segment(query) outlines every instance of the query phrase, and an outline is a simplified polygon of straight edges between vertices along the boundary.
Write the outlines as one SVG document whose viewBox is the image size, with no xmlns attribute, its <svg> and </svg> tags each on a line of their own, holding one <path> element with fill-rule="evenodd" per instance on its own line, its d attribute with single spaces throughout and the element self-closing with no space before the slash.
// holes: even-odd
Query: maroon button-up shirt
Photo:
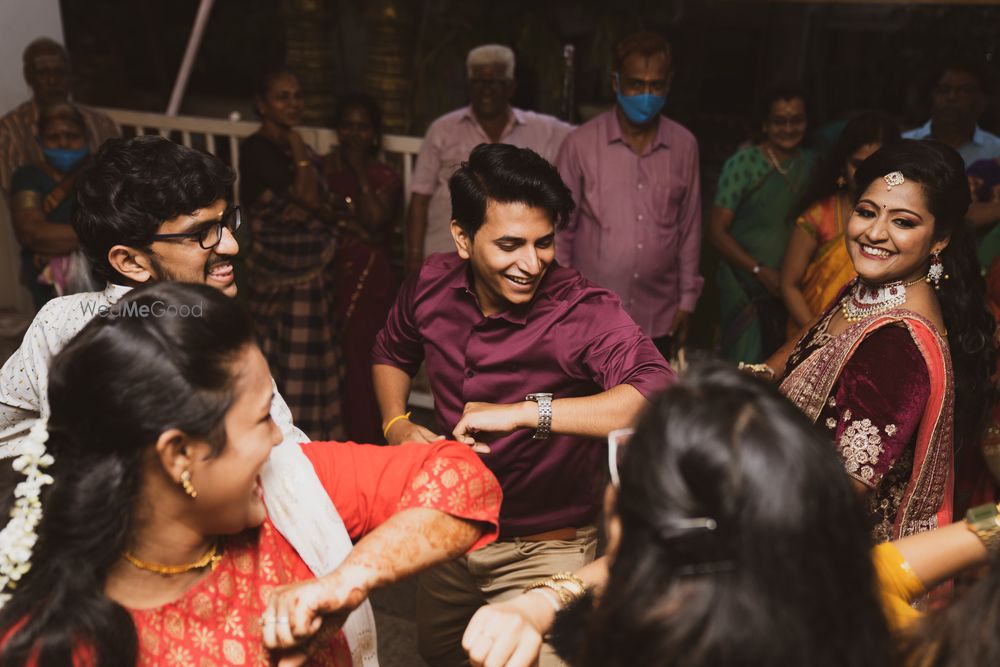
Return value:
<svg viewBox="0 0 1000 667">
<path fill-rule="evenodd" d="M 647 398 L 669 386 L 676 377 L 652 343 L 625 312 L 617 295 L 586 280 L 577 271 L 551 264 L 534 300 L 525 307 L 485 318 L 468 279 L 468 263 L 451 253 L 429 256 L 418 275 L 406 280 L 373 349 L 373 363 L 394 366 L 412 375 L 426 359 L 440 430 L 448 436 L 460 419 L 465 403 L 475 401 L 505 404 L 520 402 L 530 392 L 551 392 L 555 398 L 587 397 L 621 384 L 630 384 Z M 521 429 L 490 442 L 492 452 L 481 457 L 500 482 L 505 496 L 501 512 L 501 536 L 508 537 L 531 534 L 567 526 L 580 526 L 592 521 L 598 511 L 606 473 L 606 445 L 604 441 L 557 434 L 546 440 L 533 440 L 533 430 Z"/>
</svg>

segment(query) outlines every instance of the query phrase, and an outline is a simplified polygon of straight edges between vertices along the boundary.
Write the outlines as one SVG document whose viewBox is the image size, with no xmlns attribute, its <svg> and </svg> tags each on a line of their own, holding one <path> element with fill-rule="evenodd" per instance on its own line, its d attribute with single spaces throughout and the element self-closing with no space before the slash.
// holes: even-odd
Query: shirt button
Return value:
<svg viewBox="0 0 1000 667">
<path fill-rule="evenodd" d="M 638 189 L 642 190 L 644 186 L 643 183 L 638 183 L 637 185 Z"/>
<path fill-rule="evenodd" d="M 637 220 L 641 221 L 643 220 L 643 216 L 644 215 L 640 214 L 637 216 Z"/>
<path fill-rule="evenodd" d="M 638 279 L 640 277 L 638 273 L 634 273 L 633 276 L 634 279 Z"/>
<path fill-rule="evenodd" d="M 637 245 L 637 249 L 641 250 L 643 248 L 643 244 L 642 243 L 638 243 Z"/>
</svg>

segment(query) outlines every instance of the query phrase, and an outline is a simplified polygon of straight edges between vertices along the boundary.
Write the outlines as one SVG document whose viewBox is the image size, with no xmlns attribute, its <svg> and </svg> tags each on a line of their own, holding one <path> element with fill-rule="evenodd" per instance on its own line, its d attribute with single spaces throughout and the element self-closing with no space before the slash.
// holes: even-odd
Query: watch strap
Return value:
<svg viewBox="0 0 1000 667">
<path fill-rule="evenodd" d="M 538 424 L 532 439 L 545 439 L 549 438 L 551 434 L 552 414 L 552 399 L 553 397 L 551 393 L 533 393 L 525 396 L 525 400 L 533 401 L 537 403 L 538 409 Z"/>
</svg>

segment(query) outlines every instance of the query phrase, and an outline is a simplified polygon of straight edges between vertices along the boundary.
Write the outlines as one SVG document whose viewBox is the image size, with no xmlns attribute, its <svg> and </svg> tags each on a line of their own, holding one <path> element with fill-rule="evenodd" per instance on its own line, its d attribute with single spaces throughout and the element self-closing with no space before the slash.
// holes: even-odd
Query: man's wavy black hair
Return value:
<svg viewBox="0 0 1000 667">
<path fill-rule="evenodd" d="M 473 238 L 485 220 L 488 199 L 500 203 L 522 203 L 531 207 L 543 209 L 557 228 L 565 225 L 574 206 L 572 195 L 554 166 L 532 150 L 505 144 L 479 144 L 449 180 L 452 206 L 452 217 L 469 237 Z"/>
<path fill-rule="evenodd" d="M 149 245 L 161 224 L 180 215 L 192 213 L 228 196 L 235 178 L 233 171 L 212 155 L 181 145 L 160 136 L 142 136 L 129 139 L 112 139 L 105 142 L 90 165 L 82 172 L 77 182 L 77 199 L 73 215 L 73 225 L 83 250 L 97 275 L 110 282 L 120 283 L 125 280 L 108 262 L 108 252 L 115 245 L 143 248 Z"/>
</svg>

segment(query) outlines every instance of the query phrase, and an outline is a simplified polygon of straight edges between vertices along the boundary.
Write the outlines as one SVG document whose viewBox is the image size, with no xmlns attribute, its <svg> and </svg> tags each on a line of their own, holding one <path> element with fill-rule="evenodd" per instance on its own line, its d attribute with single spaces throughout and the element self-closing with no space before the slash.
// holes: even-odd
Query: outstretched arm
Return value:
<svg viewBox="0 0 1000 667">
<path fill-rule="evenodd" d="M 555 433 L 588 437 L 604 437 L 612 430 L 632 425 L 648 403 L 641 393 L 630 384 L 620 384 L 593 396 L 559 399 L 553 400 L 551 432 Z M 538 405 L 530 400 L 511 404 L 500 404 L 471 402 L 466 404 L 462 417 L 453 432 L 456 440 L 469 444 L 476 443 L 475 434 L 482 432 L 505 433 L 520 429 L 536 429 L 538 425 Z"/>
<path fill-rule="evenodd" d="M 278 588 L 272 593 L 263 616 L 264 642 L 269 649 L 282 650 L 299 646 L 319 631 L 325 620 L 340 626 L 351 612 L 361 604 L 375 589 L 402 579 L 438 563 L 453 559 L 470 549 L 484 531 L 482 524 L 455 517 L 436 509 L 410 508 L 395 514 L 360 540 L 340 566 L 328 575 L 303 583 Z"/>
</svg>

